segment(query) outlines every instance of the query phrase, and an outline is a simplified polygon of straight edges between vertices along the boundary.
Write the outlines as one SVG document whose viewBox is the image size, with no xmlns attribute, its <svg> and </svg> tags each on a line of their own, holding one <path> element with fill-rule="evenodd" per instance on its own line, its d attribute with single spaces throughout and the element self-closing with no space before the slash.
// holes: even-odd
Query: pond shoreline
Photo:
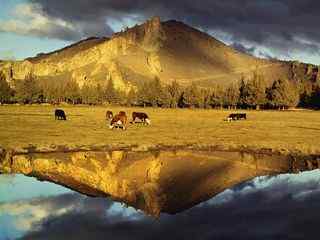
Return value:
<svg viewBox="0 0 320 240">
<path fill-rule="evenodd" d="M 140 145 L 136 144 L 108 144 L 104 145 L 78 145 L 80 146 L 62 145 L 38 146 L 30 145 L 25 147 L 13 148 L 5 148 L 0 146 L 0 161 L 4 152 L 9 153 L 13 155 L 32 154 L 39 153 L 62 153 L 85 152 L 95 152 L 118 151 L 146 152 L 161 151 L 167 151 L 190 150 L 194 151 L 231 152 L 241 152 L 251 154 L 260 154 L 278 156 L 288 156 L 311 159 L 320 159 L 320 152 L 312 153 L 308 153 L 301 151 L 297 149 L 289 150 L 291 149 L 285 149 L 261 148 L 253 146 L 248 146 L 242 145 L 238 146 L 234 145 L 219 145 L 197 144 L 172 145 L 156 144 L 144 144 Z"/>
</svg>

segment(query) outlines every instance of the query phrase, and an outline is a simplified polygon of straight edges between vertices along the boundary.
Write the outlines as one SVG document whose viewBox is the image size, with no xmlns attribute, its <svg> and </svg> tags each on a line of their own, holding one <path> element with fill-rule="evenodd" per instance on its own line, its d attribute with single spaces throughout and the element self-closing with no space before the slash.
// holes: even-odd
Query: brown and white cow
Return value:
<svg viewBox="0 0 320 240">
<path fill-rule="evenodd" d="M 226 119 L 226 121 L 231 122 L 231 121 L 242 120 L 246 120 L 247 118 L 247 114 L 245 113 L 231 113 Z"/>
<path fill-rule="evenodd" d="M 151 121 L 147 114 L 143 112 L 133 112 L 132 115 L 132 119 L 131 123 L 135 123 L 136 119 L 140 119 L 142 123 L 149 125 L 151 124 Z"/>
<path fill-rule="evenodd" d="M 126 112 L 124 111 L 119 111 L 118 115 L 122 115 L 126 116 Z"/>
<path fill-rule="evenodd" d="M 121 129 L 126 130 L 127 124 L 127 117 L 125 113 L 123 114 L 124 113 L 119 113 L 113 117 L 110 123 L 110 124 L 109 128 L 112 129 L 116 127 L 117 128 L 123 128 Z"/>
</svg>

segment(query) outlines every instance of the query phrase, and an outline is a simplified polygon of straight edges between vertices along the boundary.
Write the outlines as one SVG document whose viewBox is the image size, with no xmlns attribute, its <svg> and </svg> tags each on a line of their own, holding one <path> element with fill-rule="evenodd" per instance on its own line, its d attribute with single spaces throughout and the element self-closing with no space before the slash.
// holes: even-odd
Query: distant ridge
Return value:
<svg viewBox="0 0 320 240">
<path fill-rule="evenodd" d="M 55 54 L 63 53 L 65 55 L 69 55 L 69 57 L 73 57 L 71 56 L 77 53 L 77 52 L 86 50 L 93 46 L 103 42 L 110 40 L 107 38 L 90 37 L 69 45 L 61 49 L 46 53 L 40 53 L 35 57 L 31 57 L 24 59 L 34 63 L 36 63 Z"/>
</svg>

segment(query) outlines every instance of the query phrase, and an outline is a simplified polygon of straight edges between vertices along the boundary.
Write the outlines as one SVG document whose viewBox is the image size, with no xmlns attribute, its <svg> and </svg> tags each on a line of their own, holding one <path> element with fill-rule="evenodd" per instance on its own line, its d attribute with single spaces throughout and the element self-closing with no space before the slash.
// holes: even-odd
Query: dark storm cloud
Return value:
<svg viewBox="0 0 320 240">
<path fill-rule="evenodd" d="M 81 201 L 88 201 L 85 206 L 83 204 L 65 214 L 57 216 L 50 216 L 41 222 L 39 231 L 30 232 L 22 239 L 111 239 L 115 240 L 126 239 L 193 239 L 239 239 L 263 239 L 316 239 L 318 232 L 317 226 L 320 219 L 318 212 L 320 205 L 320 171 L 292 176 L 286 175 L 279 177 L 260 178 L 237 186 L 200 205 L 182 213 L 172 216 L 164 215 L 158 220 L 147 217 L 140 213 L 135 213 L 131 215 L 125 215 L 120 212 L 111 214 L 110 205 L 106 205 L 106 211 L 104 211 L 100 201 L 96 199 L 84 198 Z M 95 208 L 96 203 L 101 207 Z"/>
<path fill-rule="evenodd" d="M 138 0 L 134 1 L 130 0 L 71 0 L 67 1 L 61 0 L 30 0 L 30 1 L 41 5 L 45 13 L 51 16 L 63 19 L 69 22 L 76 22 L 86 25 L 83 28 L 88 34 L 94 32 L 95 23 L 98 25 L 111 19 L 115 19 L 122 20 L 127 17 L 134 17 L 134 21 L 142 21 L 154 15 L 158 15 L 165 19 L 177 19 L 208 31 L 222 31 L 230 35 L 232 42 L 250 42 L 262 46 L 279 50 L 283 55 L 290 55 L 290 51 L 297 50 L 302 50 L 311 53 L 319 53 L 319 47 L 320 33 L 318 30 L 318 24 L 320 21 L 320 2 L 311 0 L 300 1 L 298 0 L 258 0 L 254 1 L 250 0 L 213 0 L 205 0 L 201 1 L 187 0 Z M 97 31 L 101 32 L 102 28 Z"/>
</svg>

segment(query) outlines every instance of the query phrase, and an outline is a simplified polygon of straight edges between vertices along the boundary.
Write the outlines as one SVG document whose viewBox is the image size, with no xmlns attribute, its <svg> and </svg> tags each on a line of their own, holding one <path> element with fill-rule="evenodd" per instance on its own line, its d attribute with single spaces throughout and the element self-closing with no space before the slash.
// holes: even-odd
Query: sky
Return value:
<svg viewBox="0 0 320 240">
<path fill-rule="evenodd" d="M 241 1 L 235 0 L 204 0 L 200 1 L 188 0 L 121 0 L 36 0 L 0 0 L 0 59 L 22 59 L 43 52 L 51 51 L 91 36 L 110 36 L 113 32 L 118 31 L 125 27 L 141 23 L 153 16 L 160 16 L 162 20 L 176 19 L 208 33 L 229 45 L 259 57 L 297 60 L 316 64 L 320 64 L 320 34 L 318 30 L 320 2 L 311 0 L 245 0 Z"/>
</svg>

